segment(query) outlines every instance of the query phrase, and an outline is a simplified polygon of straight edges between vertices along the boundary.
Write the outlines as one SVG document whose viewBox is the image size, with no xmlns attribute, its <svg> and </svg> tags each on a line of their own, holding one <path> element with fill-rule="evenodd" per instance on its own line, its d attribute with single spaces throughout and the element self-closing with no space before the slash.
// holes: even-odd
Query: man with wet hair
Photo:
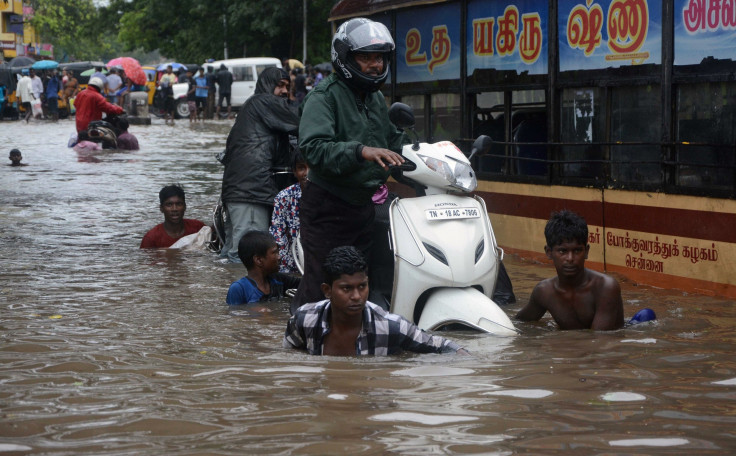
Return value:
<svg viewBox="0 0 736 456">
<path fill-rule="evenodd" d="M 279 249 L 275 239 L 267 232 L 254 230 L 248 232 L 240 239 L 238 247 L 238 254 L 247 271 L 247 275 L 236 282 L 232 283 L 228 291 L 226 300 L 228 305 L 236 305 L 278 300 L 283 298 L 287 289 L 298 287 L 301 278 L 278 272 L 279 266 Z"/>
<path fill-rule="evenodd" d="M 190 234 L 197 233 L 205 224 L 199 220 L 191 219 L 183 219 L 186 209 L 185 194 L 183 189 L 178 185 L 170 185 L 162 188 L 159 193 L 160 206 L 160 210 L 164 215 L 164 222 L 156 226 L 145 235 L 141 243 L 140 248 L 167 248 L 174 244 L 177 240 Z"/>
<path fill-rule="evenodd" d="M 293 162 L 288 135 L 297 133 L 299 121 L 296 110 L 288 103 L 289 74 L 280 68 L 271 67 L 265 69 L 259 76 L 254 93 L 243 105 L 227 139 L 225 155 L 222 162 L 225 166 L 222 184 L 222 198 L 227 214 L 225 225 L 225 240 L 220 256 L 225 257 L 231 262 L 239 262 L 237 251 L 240 238 L 250 230 L 268 231 L 275 197 L 280 190 L 273 176 L 273 168 L 288 167 Z"/>
<path fill-rule="evenodd" d="M 570 211 L 564 210 L 552 214 L 546 225 L 544 233 L 546 238 L 545 253 L 552 260 L 558 276 L 541 281 L 534 289 L 527 305 L 517 313 L 516 318 L 523 321 L 537 321 L 548 311 L 561 330 L 582 329 L 605 330 L 615 330 L 624 326 L 622 297 L 619 284 L 615 279 L 607 275 L 585 268 L 585 263 L 590 247 L 588 243 L 588 228 L 584 219 Z"/>
<path fill-rule="evenodd" d="M 406 351 L 421 353 L 468 353 L 455 343 L 438 336 L 429 335 L 399 315 L 388 313 L 379 306 L 367 301 L 369 290 L 366 259 L 354 246 L 342 246 L 332 249 L 328 254 L 323 266 L 324 282 L 320 285 L 326 300 L 301 306 L 288 321 L 283 343 L 284 347 L 306 350 L 309 354 L 318 355 L 352 356 L 361 355 L 391 355 Z"/>
</svg>

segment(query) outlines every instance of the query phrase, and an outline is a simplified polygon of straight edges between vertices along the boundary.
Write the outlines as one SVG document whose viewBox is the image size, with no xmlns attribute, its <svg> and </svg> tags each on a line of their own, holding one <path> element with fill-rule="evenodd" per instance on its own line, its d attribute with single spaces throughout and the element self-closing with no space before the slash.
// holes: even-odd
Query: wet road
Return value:
<svg viewBox="0 0 736 456">
<path fill-rule="evenodd" d="M 313 357 L 280 348 L 289 305 L 275 302 L 262 312 L 229 309 L 224 303 L 228 285 L 243 275 L 242 265 L 220 265 L 208 251 L 142 251 L 137 248 L 144 233 L 162 220 L 157 201 L 158 190 L 168 183 L 180 182 L 187 192 L 188 216 L 208 222 L 220 188 L 222 168 L 213 155 L 222 150 L 232 121 L 166 126 L 157 118 L 151 126 L 131 126 L 143 149 L 136 152 L 100 152 L 80 155 L 65 146 L 74 123 L 0 123 L 4 160 L 12 147 L 20 148 L 29 167 L 0 169 L 0 454 L 108 455 L 213 454 L 546 454 L 728 454 L 736 450 L 736 365 L 734 361 L 736 312 L 733 302 L 622 283 L 627 317 L 642 307 L 653 307 L 661 319 L 656 323 L 613 332 L 556 331 L 548 318 L 537 324 L 519 325 L 524 333 L 512 339 L 459 332 L 445 334 L 468 348 L 473 356 L 406 355 L 389 358 L 347 358 Z M 512 315 L 527 299 L 535 282 L 554 273 L 551 267 L 507 257 L 506 263 L 520 301 L 507 309 Z"/>
</svg>

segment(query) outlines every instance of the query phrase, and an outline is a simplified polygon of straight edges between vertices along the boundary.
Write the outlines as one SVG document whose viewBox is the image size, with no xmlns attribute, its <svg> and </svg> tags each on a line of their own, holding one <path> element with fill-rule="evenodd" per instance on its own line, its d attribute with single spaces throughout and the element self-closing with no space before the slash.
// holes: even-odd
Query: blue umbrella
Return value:
<svg viewBox="0 0 736 456">
<path fill-rule="evenodd" d="M 166 71 L 167 67 L 172 66 L 173 71 L 179 71 L 180 69 L 187 70 L 186 66 L 182 64 L 174 62 L 170 63 L 165 63 L 161 64 L 157 67 L 157 71 Z"/>
<path fill-rule="evenodd" d="M 55 61 L 51 60 L 42 60 L 34 63 L 31 67 L 32 68 L 38 70 L 44 70 L 55 69 L 58 67 L 59 63 Z"/>
</svg>

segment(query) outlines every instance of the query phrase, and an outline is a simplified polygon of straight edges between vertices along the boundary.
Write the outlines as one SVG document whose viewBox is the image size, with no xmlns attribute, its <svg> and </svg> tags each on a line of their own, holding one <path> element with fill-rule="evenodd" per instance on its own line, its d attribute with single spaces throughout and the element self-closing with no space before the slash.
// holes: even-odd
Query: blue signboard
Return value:
<svg viewBox="0 0 736 456">
<path fill-rule="evenodd" d="M 7 28 L 7 32 L 16 34 L 17 35 L 23 35 L 23 16 L 16 14 L 9 14 L 9 24 Z"/>
<path fill-rule="evenodd" d="M 548 3 L 543 0 L 518 0 L 511 2 L 500 2 L 496 0 L 472 0 L 468 4 L 466 52 L 467 56 L 467 74 L 472 75 L 475 69 L 515 70 L 520 74 L 525 72 L 529 74 L 546 74 L 548 57 L 547 44 L 548 16 Z"/>
<path fill-rule="evenodd" d="M 674 5 L 675 48 L 674 65 L 689 65 L 701 63 L 704 58 L 711 57 L 717 59 L 736 59 L 736 2 L 732 0 L 717 1 L 697 0 L 675 0 Z"/>
<path fill-rule="evenodd" d="M 460 32 L 460 6 L 456 4 L 447 4 L 415 11 L 405 11 L 397 14 L 396 44 L 397 78 L 398 83 L 416 82 L 442 80 L 457 80 L 460 76 L 461 41 Z"/>
<path fill-rule="evenodd" d="M 559 0 L 558 9 L 559 39 L 560 71 L 598 69 L 643 64 L 661 64 L 661 25 L 662 21 L 661 0 Z"/>
</svg>

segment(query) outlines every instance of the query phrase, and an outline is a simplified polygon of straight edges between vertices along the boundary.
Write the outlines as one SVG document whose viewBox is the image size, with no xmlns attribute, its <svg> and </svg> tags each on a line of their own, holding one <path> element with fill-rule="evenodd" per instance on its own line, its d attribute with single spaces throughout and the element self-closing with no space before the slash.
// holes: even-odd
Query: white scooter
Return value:
<svg viewBox="0 0 736 456">
<path fill-rule="evenodd" d="M 407 162 L 393 169 L 394 178 L 414 188 L 420 196 L 394 199 L 389 206 L 388 240 L 385 230 L 378 226 L 372 249 L 374 257 L 371 262 L 371 301 L 401 315 L 427 331 L 462 326 L 498 335 L 515 335 L 519 333 L 507 315 L 492 299 L 504 252 L 497 244 L 484 202 L 481 198 L 469 195 L 478 185 L 469 160 L 453 143 L 447 141 L 431 144 L 416 142 L 403 147 L 402 155 Z M 414 116 L 410 106 L 394 102 L 389 111 L 390 120 L 399 128 L 413 130 Z M 303 251 L 298 237 L 292 245 L 292 255 L 303 274 Z M 472 154 L 490 149 L 491 139 L 482 135 L 474 142 Z M 379 213 L 386 206 L 377 206 L 377 226 L 381 217 Z M 387 252 L 382 261 L 375 258 Z"/>
<path fill-rule="evenodd" d="M 477 180 L 469 160 L 452 142 L 444 141 L 432 144 L 419 143 L 418 138 L 413 144 L 405 145 L 401 153 L 407 162 L 400 166 L 400 181 L 414 186 L 423 196 L 394 199 L 390 206 L 390 243 L 394 257 L 394 273 L 390 312 L 401 315 L 427 331 L 459 325 L 498 335 L 514 335 L 519 333 L 507 315 L 492 299 L 499 269 L 504 252 L 497 244 L 483 198 L 469 194 L 477 187 Z M 410 107 L 401 103 L 394 103 L 389 110 L 390 119 L 397 127 L 413 131 L 414 117 Z M 491 139 L 482 135 L 475 141 L 471 155 L 490 149 Z"/>
</svg>

